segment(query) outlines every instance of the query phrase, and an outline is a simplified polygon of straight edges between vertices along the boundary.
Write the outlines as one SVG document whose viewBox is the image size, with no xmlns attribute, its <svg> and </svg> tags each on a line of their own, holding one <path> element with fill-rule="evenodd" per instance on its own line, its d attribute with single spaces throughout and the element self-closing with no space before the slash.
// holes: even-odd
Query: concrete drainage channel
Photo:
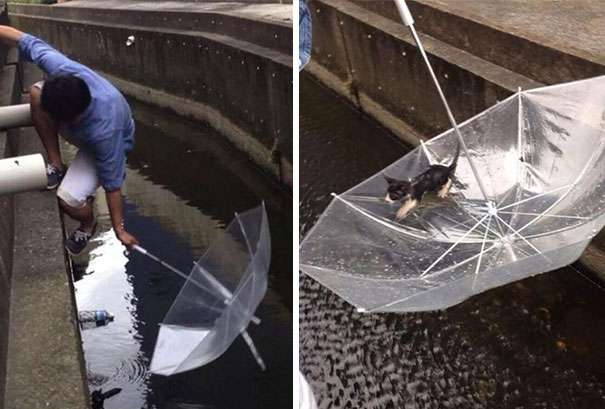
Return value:
<svg viewBox="0 0 605 409">
<path fill-rule="evenodd" d="M 249 156 L 268 173 L 288 187 L 292 185 L 292 105 L 291 6 L 279 4 L 251 4 L 243 7 L 237 3 L 192 3 L 136 2 L 127 6 L 113 0 L 95 2 L 75 1 L 53 6 L 21 4 L 9 4 L 10 23 L 20 29 L 43 38 L 69 56 L 99 71 L 118 86 L 125 94 L 189 117 L 209 123 Z"/>
<path fill-rule="evenodd" d="M 210 124 L 287 191 L 292 187 L 292 73 L 290 8 L 273 2 L 251 2 L 239 13 L 222 4 L 220 10 L 212 9 L 212 4 L 183 2 L 177 9 L 168 9 L 161 2 L 137 2 L 135 11 L 114 2 L 74 2 L 62 6 L 10 4 L 10 24 L 45 39 L 66 54 L 102 72 L 126 94 L 143 101 Z M 0 408 L 89 408 L 89 393 L 73 294 L 73 283 L 61 244 L 64 232 L 54 193 L 38 191 L 0 198 L 0 361 Z M 40 76 L 31 69 L 19 70 L 16 51 L 0 50 L 3 68 L 0 79 L 1 106 L 22 102 L 22 91 Z M 0 133 L 0 158 L 43 151 L 32 127 Z M 6 10 L 1 18 L 8 24 Z"/>
</svg>

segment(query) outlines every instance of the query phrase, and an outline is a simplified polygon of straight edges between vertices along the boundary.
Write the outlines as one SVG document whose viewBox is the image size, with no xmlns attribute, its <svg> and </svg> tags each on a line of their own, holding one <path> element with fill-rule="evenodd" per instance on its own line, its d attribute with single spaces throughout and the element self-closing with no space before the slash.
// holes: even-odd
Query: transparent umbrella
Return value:
<svg viewBox="0 0 605 409">
<path fill-rule="evenodd" d="M 250 321 L 261 323 L 253 314 L 267 291 L 267 274 L 270 262 L 270 235 L 265 207 L 262 205 L 237 215 L 213 242 L 207 251 L 194 266 L 185 283 L 170 309 L 162 321 L 151 364 L 151 373 L 170 375 L 190 370 L 204 365 L 220 357 L 239 335 L 243 337 L 261 368 L 266 368 L 246 329 Z M 136 250 L 151 257 L 176 273 L 183 274 L 137 245 Z"/>
<path fill-rule="evenodd" d="M 424 143 L 391 165 L 334 199 L 305 238 L 300 249 L 300 269 L 363 311 L 421 311 L 447 308 L 485 290 L 533 275 L 562 267 L 576 260 L 605 223 L 605 76 L 519 92 L 459 125 L 455 122 L 413 27 L 413 21 L 402 0 L 396 0 L 405 22 L 410 27 L 439 91 L 453 126 L 450 130 Z M 394 220 L 398 205 L 383 201 L 387 187 L 384 175 L 400 179 L 412 178 L 426 170 L 432 163 L 450 163 L 458 144 L 463 148 L 455 174 L 455 182 L 448 199 L 426 196 L 419 207 L 401 221 Z"/>
</svg>

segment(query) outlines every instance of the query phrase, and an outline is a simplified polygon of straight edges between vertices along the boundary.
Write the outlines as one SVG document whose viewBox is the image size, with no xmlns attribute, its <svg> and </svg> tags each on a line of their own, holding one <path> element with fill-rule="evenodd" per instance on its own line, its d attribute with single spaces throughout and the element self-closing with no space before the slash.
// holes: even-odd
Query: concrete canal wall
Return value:
<svg viewBox="0 0 605 409">
<path fill-rule="evenodd" d="M 127 94 L 139 99 L 209 123 L 283 184 L 291 186 L 292 172 L 292 107 L 291 6 L 283 4 L 200 3 L 151 2 L 122 2 L 111 0 L 97 1 L 75 1 L 53 6 L 14 4 L 9 5 L 10 22 L 16 27 L 41 37 L 69 56 L 98 70 Z M 134 38 L 134 43 L 127 45 L 128 37 Z"/>
<path fill-rule="evenodd" d="M 371 9 L 374 4 L 387 2 L 354 2 L 346 0 L 310 0 L 310 8 L 313 20 L 313 32 L 314 38 L 312 60 L 308 67 L 309 72 L 408 143 L 418 144 L 417 134 L 432 136 L 450 127 L 436 92 L 419 53 L 408 30 L 401 23 L 380 14 Z M 516 91 L 517 87 L 530 88 L 540 86 L 538 82 L 452 46 L 443 41 L 420 32 L 419 34 L 456 117 L 461 120 L 476 114 Z"/>
<path fill-rule="evenodd" d="M 71 278 L 68 272 L 63 247 L 63 229 L 54 192 L 40 191 L 0 197 L 0 408 L 13 409 L 53 408 L 80 409 L 89 407 L 88 391 Z M 29 68 L 18 70 L 16 50 L 0 49 L 0 105 L 5 106 L 22 102 L 22 79 L 30 83 L 40 78 L 40 73 Z M 33 128 L 22 128 L 0 133 L 0 158 L 44 151 Z"/>
<path fill-rule="evenodd" d="M 8 336 L 11 278 L 13 267 L 14 221 L 14 196 L 0 196 L 0 408 L 3 408 L 3 398 L 5 389 L 7 349 L 8 345 Z M 17 101 L 16 76 L 15 65 L 6 65 L 7 57 L 7 51 L 6 47 L 0 47 L 0 101 L 1 106 L 13 104 Z M 16 150 L 14 131 L 0 131 L 0 160 L 14 155 Z M 0 23 L 6 22 L 6 14 L 0 14 Z"/>
<path fill-rule="evenodd" d="M 435 0 L 411 0 L 409 4 L 416 21 L 417 29 L 456 118 L 461 121 L 478 113 L 514 92 L 520 87 L 525 89 L 605 74 L 605 47 L 598 42 L 605 34 L 596 12 L 597 4 L 579 10 L 571 4 L 561 5 L 565 10 L 532 3 L 463 0 L 454 2 Z M 393 1 L 335 0 L 310 0 L 314 36 L 313 59 L 308 69 L 310 73 L 407 142 L 417 143 L 415 131 L 427 136 L 432 136 L 450 127 L 425 67 L 407 28 L 402 25 Z M 549 24 L 540 23 L 544 18 Z"/>
</svg>

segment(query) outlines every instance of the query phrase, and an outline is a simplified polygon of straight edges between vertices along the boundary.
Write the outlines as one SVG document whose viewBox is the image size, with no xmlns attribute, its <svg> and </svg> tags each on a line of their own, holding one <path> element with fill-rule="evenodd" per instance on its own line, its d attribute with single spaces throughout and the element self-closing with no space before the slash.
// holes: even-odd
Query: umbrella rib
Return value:
<svg viewBox="0 0 605 409">
<path fill-rule="evenodd" d="M 553 262 L 537 248 L 531 243 L 522 235 L 520 233 L 518 230 L 516 230 L 502 219 L 500 217 L 498 214 L 495 214 L 495 217 L 501 220 L 503 224 L 507 226 L 513 233 L 514 234 L 518 236 L 537 253 L 544 257 L 549 263 Z"/>
<path fill-rule="evenodd" d="M 591 165 L 592 165 L 597 153 L 601 153 L 605 140 L 601 140 L 598 149 L 595 149 L 590 158 L 578 176 L 572 184 L 568 185 L 569 189 L 551 205 L 538 216 L 519 229 L 519 233 L 524 230 L 533 224 L 540 219 L 554 208 L 569 195 L 570 192 L 576 187 L 579 182 L 584 176 Z"/>
<path fill-rule="evenodd" d="M 405 234 L 410 235 L 416 238 L 424 239 L 424 237 L 420 237 L 411 233 L 411 232 L 402 228 L 399 228 L 363 210 L 354 204 L 343 198 L 339 195 L 335 193 L 330 193 L 333 197 L 341 201 L 348 206 L 359 213 L 384 226 L 395 231 Z"/>
<path fill-rule="evenodd" d="M 391 306 L 400 303 L 413 297 L 419 294 L 415 294 L 413 295 L 407 296 L 391 302 L 369 309 L 365 312 L 371 313 Z M 476 254 L 458 263 L 443 270 L 441 270 L 430 275 L 431 277 L 453 269 L 465 264 L 480 256 Z M 498 244 L 493 244 L 483 251 L 486 253 L 490 251 L 498 246 Z M 441 287 L 435 287 L 426 291 L 428 292 Z"/>
<path fill-rule="evenodd" d="M 542 197 L 546 195 L 551 194 L 564 189 L 568 188 L 574 184 L 569 184 L 554 189 L 546 192 L 541 193 L 537 195 L 521 200 L 505 206 L 500 208 L 498 208 L 498 211 L 504 210 L 515 206 L 535 199 Z"/>
<path fill-rule="evenodd" d="M 457 246 L 485 220 L 489 216 L 486 214 L 467 232 L 451 246 L 436 260 L 418 277 L 423 278 L 427 273 L 445 257 Z"/>
<path fill-rule="evenodd" d="M 486 227 L 490 232 L 494 234 L 500 239 L 504 238 L 503 237 L 503 235 L 502 235 L 495 230 L 493 229 L 489 229 L 486 225 L 485 221 L 481 221 L 481 223 L 485 229 Z M 476 217 L 472 215 L 472 213 L 465 210 L 468 216 L 469 216 L 476 222 L 480 220 L 476 218 Z M 488 214 L 490 213 L 486 213 L 486 215 Z"/>
<path fill-rule="evenodd" d="M 513 189 L 509 189 L 500 200 L 497 204 L 497 207 L 501 206 L 508 198 L 514 190 Z"/>
<path fill-rule="evenodd" d="M 543 217 L 562 218 L 566 219 L 585 220 L 590 220 L 590 218 L 586 217 L 579 216 L 559 215 L 551 215 L 545 214 L 541 216 Z M 522 212 L 515 212 L 499 211 L 499 213 L 505 214 L 509 214 L 514 215 L 514 214 L 530 216 L 538 216 L 542 215 L 540 213 Z"/>
<path fill-rule="evenodd" d="M 239 213 L 235 212 L 235 216 L 242 232 L 242 234 L 246 243 L 250 257 L 250 262 L 252 263 L 255 256 L 251 246 L 243 224 L 240 218 Z M 248 278 L 252 277 L 252 285 L 253 291 L 255 288 L 255 282 L 256 278 L 254 273 L 254 269 L 253 267 Z M 261 324 L 260 323 L 260 319 L 254 316 L 255 320 L 252 321 L 257 325 Z M 245 283 L 247 283 L 247 279 L 246 281 Z"/>
<path fill-rule="evenodd" d="M 488 233 L 488 229 L 486 229 L 481 247 L 481 251 L 480 251 L 478 260 L 473 281 L 472 287 L 473 291 L 475 288 L 476 280 L 478 276 L 481 265 L 482 259 L 483 253 L 484 255 L 486 241 Z M 492 220 L 492 215 L 490 214 L 487 220 L 487 224 L 488 228 L 489 228 L 491 220 Z"/>
<path fill-rule="evenodd" d="M 245 342 L 250 350 L 256 361 L 263 371 L 266 370 L 266 366 L 263 359 L 262 358 L 251 337 L 247 331 L 246 329 L 245 329 L 241 331 L 241 334 Z"/>
</svg>

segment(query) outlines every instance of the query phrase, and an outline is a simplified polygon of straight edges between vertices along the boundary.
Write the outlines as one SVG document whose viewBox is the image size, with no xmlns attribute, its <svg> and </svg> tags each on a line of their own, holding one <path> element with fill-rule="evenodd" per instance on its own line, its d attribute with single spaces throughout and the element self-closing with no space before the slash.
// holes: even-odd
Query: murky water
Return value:
<svg viewBox="0 0 605 409">
<path fill-rule="evenodd" d="M 605 408 L 605 291 L 571 268 L 566 268 L 531 278 L 483 293 L 453 308 L 439 312 L 399 314 L 360 314 L 336 295 L 301 274 L 300 297 L 300 364 L 317 397 L 320 408 L 562 408 Z M 331 192 L 342 192 L 366 178 L 406 153 L 408 148 L 305 75 L 301 76 L 300 119 L 301 236 L 308 230 L 329 202 Z"/>
<path fill-rule="evenodd" d="M 136 147 L 129 157 L 126 181 L 123 190 L 126 197 L 125 225 L 147 249 L 187 272 L 212 241 L 215 234 L 227 225 L 235 212 L 253 207 L 265 200 L 270 220 L 273 250 L 268 292 L 256 314 L 262 321 L 259 327 L 251 323 L 249 331 L 267 365 L 267 371 L 260 370 L 241 337 L 217 360 L 199 369 L 170 377 L 153 376 L 148 370 L 160 323 L 184 282 L 181 278 L 137 254 L 124 255 L 124 249 L 112 232 L 103 192 L 96 195 L 95 208 L 101 227 L 87 254 L 74 258 L 74 268 L 84 275 L 76 284 L 76 297 L 79 310 L 106 309 L 115 315 L 115 321 L 107 326 L 83 331 L 82 335 L 90 390 L 120 388 L 123 392 L 105 402 L 105 409 L 136 409 L 140 408 L 183 409 L 283 408 L 291 405 L 292 304 L 291 279 L 291 197 L 284 193 L 212 130 L 162 111 L 131 101 L 137 125 Z"/>
</svg>

